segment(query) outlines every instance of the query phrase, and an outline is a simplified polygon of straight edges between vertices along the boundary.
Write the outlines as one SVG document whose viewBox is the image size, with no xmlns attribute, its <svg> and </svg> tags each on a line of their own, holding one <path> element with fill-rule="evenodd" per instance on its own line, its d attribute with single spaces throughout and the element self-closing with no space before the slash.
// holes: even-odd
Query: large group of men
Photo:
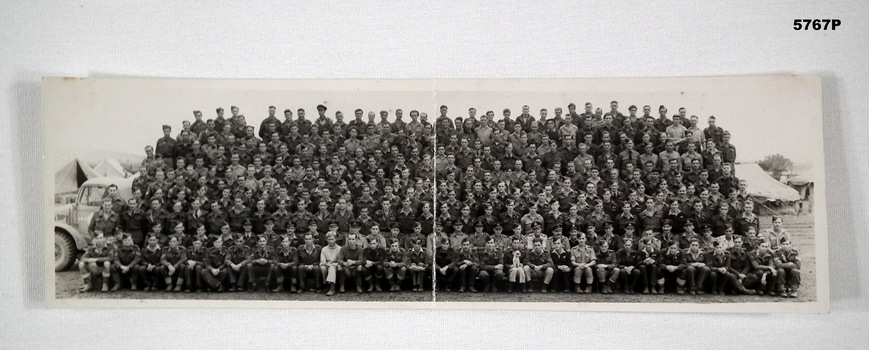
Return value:
<svg viewBox="0 0 869 350">
<path fill-rule="evenodd" d="M 85 291 L 93 290 L 96 278 L 102 277 L 102 291 L 115 291 L 128 286 L 131 290 L 200 291 L 228 291 L 268 289 L 273 292 L 345 292 L 345 286 L 354 286 L 357 292 L 412 290 L 418 292 L 430 285 L 432 244 L 427 243 L 433 231 L 434 151 L 434 131 L 425 114 L 412 110 L 406 123 L 402 110 L 395 110 L 392 122 L 387 111 L 369 113 L 366 121 L 362 109 L 355 110 L 355 118 L 345 123 L 342 112 L 336 112 L 333 119 L 326 116 L 327 106 L 317 105 L 318 118 L 307 120 L 304 109 L 286 110 L 281 121 L 272 105 L 258 129 L 248 123 L 237 107 L 233 106 L 228 117 L 220 107 L 215 118 L 204 120 L 201 111 L 194 111 L 195 121 L 183 121 L 180 132 L 173 134 L 171 125 L 163 125 L 163 137 L 145 148 L 146 157 L 132 186 L 132 198 L 122 199 L 116 186 L 109 186 L 99 212 L 95 213 L 88 229 L 95 238 L 79 262 Z"/>
<path fill-rule="evenodd" d="M 670 118 L 664 105 L 654 117 L 651 106 L 629 107 L 627 116 L 619 111 L 619 103 L 613 100 L 607 113 L 587 103 L 582 113 L 571 103 L 566 111 L 541 109 L 535 117 L 526 104 L 516 116 L 507 108 L 498 119 L 493 110 L 477 115 L 476 108 L 470 108 L 466 117 L 450 117 L 447 106 L 440 106 L 440 115 L 435 119 L 437 199 L 435 266 L 438 286 L 446 291 L 512 291 L 628 293 L 661 294 L 668 291 L 680 294 L 763 294 L 797 298 L 800 281 L 800 258 L 780 217 L 772 217 L 772 227 L 761 232 L 759 218 L 745 182 L 735 178 L 736 147 L 730 143 L 730 133 L 717 125 L 715 116 L 707 117 L 708 126 L 701 129 L 698 116 L 688 116 L 684 107 Z"/>
<path fill-rule="evenodd" d="M 624 116 L 615 100 L 606 113 L 586 102 L 583 113 L 573 104 L 532 116 L 527 104 L 515 118 L 507 108 L 498 119 L 492 110 L 480 115 L 471 107 L 465 117 L 452 117 L 444 105 L 432 126 L 426 114 L 411 110 L 409 123 L 397 109 L 391 122 L 387 110 L 377 114 L 356 109 L 355 118 L 346 124 L 340 111 L 329 119 L 326 106 L 317 105 L 318 117 L 309 122 L 303 109 L 284 111 L 284 121 L 277 119 L 273 105 L 258 129 L 248 125 L 236 106 L 227 118 L 219 108 L 216 117 L 203 122 L 201 111 L 194 111 L 195 122 L 184 121 L 177 136 L 167 124 L 154 148 L 149 145 L 130 200 L 121 199 L 115 186 L 108 189 L 101 212 L 94 214 L 90 229 L 95 238 L 78 265 L 87 291 L 94 289 L 95 277 L 102 276 L 102 291 L 161 288 L 170 291 L 228 291 L 265 289 L 273 291 L 341 293 L 351 286 L 358 292 L 422 290 L 433 285 L 444 292 L 541 292 L 679 294 L 759 294 L 798 297 L 801 261 L 780 216 L 774 216 L 769 229 L 761 230 L 757 210 L 744 182 L 735 177 L 736 149 L 727 133 L 709 115 L 705 129 L 683 107 L 671 118 L 661 105 L 656 118 L 647 104 L 639 116 L 635 105 Z"/>
</svg>

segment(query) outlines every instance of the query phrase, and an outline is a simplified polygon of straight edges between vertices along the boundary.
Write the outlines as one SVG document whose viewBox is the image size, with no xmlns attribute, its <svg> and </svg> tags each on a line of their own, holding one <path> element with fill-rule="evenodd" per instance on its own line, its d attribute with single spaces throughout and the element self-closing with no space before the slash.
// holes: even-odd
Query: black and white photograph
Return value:
<svg viewBox="0 0 869 350">
<path fill-rule="evenodd" d="M 269 81 L 45 78 L 44 83 L 46 186 L 53 187 L 48 246 L 50 299 L 59 307 L 191 306 L 226 307 L 497 308 L 518 309 L 768 312 L 823 312 L 829 303 L 819 79 L 808 76 L 764 76 L 760 77 L 517 80 L 401 80 Z"/>
<path fill-rule="evenodd" d="M 676 79 L 633 79 L 506 81 L 472 86 L 439 84 L 436 124 L 437 219 L 435 228 L 438 302 L 538 303 L 612 303 L 669 304 L 824 303 L 826 286 L 825 210 L 814 193 L 823 186 L 824 168 L 820 122 L 820 86 L 814 77 L 777 76 Z"/>
<path fill-rule="evenodd" d="M 324 91 L 313 82 L 295 85 L 308 91 L 288 90 L 280 84 L 264 92 L 265 83 L 172 81 L 102 80 L 47 80 L 47 85 L 74 95 L 92 90 L 93 100 L 66 101 L 59 127 L 48 131 L 65 133 L 51 144 L 55 187 L 54 256 L 55 297 L 59 299 L 160 300 L 277 300 L 418 302 L 432 300 L 432 244 L 434 217 L 434 131 L 426 111 L 432 103 L 427 85 L 403 82 L 400 90 L 373 91 L 383 85 L 372 82 L 350 82 L 330 85 L 347 91 Z M 69 114 L 81 112 L 82 118 L 69 118 Z"/>
</svg>

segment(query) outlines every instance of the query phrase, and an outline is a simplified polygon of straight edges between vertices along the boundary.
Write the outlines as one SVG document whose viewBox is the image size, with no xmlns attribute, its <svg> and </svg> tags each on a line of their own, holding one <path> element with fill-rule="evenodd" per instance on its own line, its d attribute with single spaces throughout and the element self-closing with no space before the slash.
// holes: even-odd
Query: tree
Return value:
<svg viewBox="0 0 869 350">
<path fill-rule="evenodd" d="M 791 160 L 785 157 L 780 154 L 774 154 L 766 157 L 761 161 L 758 164 L 764 171 L 772 173 L 774 178 L 780 178 L 782 172 L 789 171 L 792 169 L 793 164 Z"/>
</svg>

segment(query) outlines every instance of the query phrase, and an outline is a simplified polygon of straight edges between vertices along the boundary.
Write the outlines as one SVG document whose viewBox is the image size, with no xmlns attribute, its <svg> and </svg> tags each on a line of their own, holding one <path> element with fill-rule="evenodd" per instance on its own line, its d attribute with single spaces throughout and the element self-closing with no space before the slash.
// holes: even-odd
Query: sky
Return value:
<svg viewBox="0 0 869 350">
<path fill-rule="evenodd" d="M 758 161 L 771 154 L 780 153 L 797 163 L 823 164 L 819 82 L 802 77 L 778 76 L 773 77 L 519 80 L 318 80 L 296 81 L 242 80 L 85 79 L 47 79 L 43 85 L 43 122 L 46 160 L 50 169 L 58 169 L 76 154 L 106 150 L 143 155 L 144 145 L 152 145 L 162 136 L 161 125 L 166 124 L 173 126 L 173 136 L 180 132 L 182 120 L 194 120 L 192 110 L 201 110 L 205 119 L 214 118 L 216 108 L 223 107 L 228 117 L 230 105 L 238 106 L 249 124 L 257 127 L 267 116 L 268 106 L 276 105 L 280 120 L 284 109 L 305 108 L 309 120 L 316 118 L 316 104 L 325 104 L 329 109 L 325 114 L 334 119 L 334 111 L 343 111 L 345 121 L 351 121 L 355 108 L 372 111 L 388 110 L 392 121 L 394 109 L 405 110 L 405 119 L 412 108 L 428 113 L 430 122 L 438 116 L 437 105 L 448 105 L 450 116 L 467 116 L 468 107 L 475 107 L 480 115 L 492 109 L 499 118 L 504 108 L 511 108 L 514 118 L 525 104 L 529 105 L 532 115 L 537 116 L 541 108 L 547 108 L 551 117 L 555 107 L 566 110 L 569 103 L 576 103 L 581 113 L 585 101 L 608 112 L 610 101 L 615 100 L 620 104 L 619 110 L 627 116 L 628 105 L 637 105 L 641 115 L 643 105 L 650 104 L 656 117 L 658 105 L 667 106 L 670 117 L 681 107 L 686 107 L 688 115 L 698 115 L 704 129 L 708 115 L 716 115 L 718 125 L 730 131 L 740 162 Z"/>
</svg>

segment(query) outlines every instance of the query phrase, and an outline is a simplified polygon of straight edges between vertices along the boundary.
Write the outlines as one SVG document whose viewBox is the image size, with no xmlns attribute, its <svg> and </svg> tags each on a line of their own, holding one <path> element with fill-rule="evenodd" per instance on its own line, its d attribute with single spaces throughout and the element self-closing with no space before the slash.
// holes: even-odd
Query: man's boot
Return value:
<svg viewBox="0 0 869 350">
<path fill-rule="evenodd" d="M 111 275 L 112 278 L 114 286 L 113 287 L 111 290 L 113 292 L 118 291 L 120 288 L 121 283 L 120 272 L 117 272 Z"/>
<path fill-rule="evenodd" d="M 335 293 L 335 284 L 333 283 L 329 283 L 329 289 L 327 293 L 326 292 L 326 296 L 333 296 Z"/>
<path fill-rule="evenodd" d="M 172 289 L 172 284 L 171 277 L 166 277 L 164 280 L 164 281 L 166 285 L 165 292 L 170 292 Z"/>
<path fill-rule="evenodd" d="M 92 280 L 91 280 L 90 276 L 85 276 L 87 277 L 83 277 L 84 286 L 80 289 L 80 292 L 88 292 L 92 290 L 93 288 Z"/>
<path fill-rule="evenodd" d="M 282 292 L 284 288 L 283 286 L 284 282 L 284 277 L 282 276 L 280 276 L 276 278 L 276 282 L 277 284 L 275 288 L 270 291 L 273 293 Z"/>
<path fill-rule="evenodd" d="M 102 287 L 101 292 L 108 292 L 109 290 L 108 286 L 108 282 L 106 278 L 103 278 Z"/>
<path fill-rule="evenodd" d="M 176 285 L 174 289 L 172 290 L 175 292 L 180 292 L 182 291 L 182 287 L 181 287 L 185 280 L 179 277 L 176 282 Z"/>
</svg>

